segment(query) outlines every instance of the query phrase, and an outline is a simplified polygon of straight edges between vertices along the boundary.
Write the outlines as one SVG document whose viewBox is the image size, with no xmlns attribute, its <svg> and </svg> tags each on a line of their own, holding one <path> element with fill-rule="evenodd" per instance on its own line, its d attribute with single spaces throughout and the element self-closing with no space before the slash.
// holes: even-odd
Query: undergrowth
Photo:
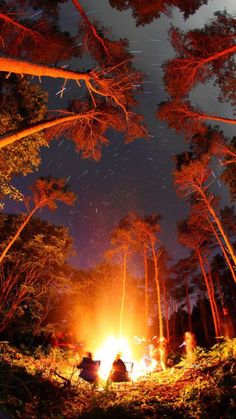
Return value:
<svg viewBox="0 0 236 419">
<path fill-rule="evenodd" d="M 10 346 L 6 343 L 0 344 L 0 416 L 7 419 L 16 418 L 53 418 L 57 419 L 70 418 L 98 419 L 115 418 L 210 418 L 214 419 L 221 418 L 230 419 L 236 416 L 235 401 L 236 377 L 236 339 L 224 341 L 214 346 L 210 350 L 196 349 L 194 364 L 190 365 L 184 359 L 177 365 L 164 371 L 150 374 L 135 383 L 117 384 L 110 386 L 106 386 L 102 383 L 96 388 L 80 380 L 76 366 L 79 360 L 77 355 L 70 351 L 66 352 L 53 348 L 46 348 L 38 347 L 34 354 L 29 354 L 26 347 L 20 351 Z"/>
</svg>

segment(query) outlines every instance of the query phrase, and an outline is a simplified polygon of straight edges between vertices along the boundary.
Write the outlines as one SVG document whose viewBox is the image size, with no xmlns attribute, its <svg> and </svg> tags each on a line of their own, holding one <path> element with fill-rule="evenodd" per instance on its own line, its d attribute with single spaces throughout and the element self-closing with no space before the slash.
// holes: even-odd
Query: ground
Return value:
<svg viewBox="0 0 236 419">
<path fill-rule="evenodd" d="M 103 385 L 96 388 L 79 380 L 75 359 L 71 353 L 53 349 L 46 351 L 39 347 L 33 354 L 27 354 L 25 347 L 20 351 L 4 343 L 0 344 L 1 352 L 0 375 L 0 419 L 21 418 L 53 418 L 57 419 L 70 418 L 98 419 L 127 418 L 219 418 L 233 419 L 236 415 L 236 339 L 224 341 L 207 351 L 197 347 L 195 364 L 189 365 L 185 359 L 179 364 L 162 372 L 153 373 L 134 383 L 113 384 L 112 387 Z"/>
</svg>

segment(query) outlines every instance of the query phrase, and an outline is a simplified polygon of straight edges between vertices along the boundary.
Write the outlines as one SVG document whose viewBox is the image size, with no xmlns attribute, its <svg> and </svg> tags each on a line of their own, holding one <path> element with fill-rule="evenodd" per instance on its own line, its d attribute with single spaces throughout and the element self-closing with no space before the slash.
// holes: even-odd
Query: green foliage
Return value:
<svg viewBox="0 0 236 419">
<path fill-rule="evenodd" d="M 78 371 L 76 367 L 79 360 L 78 355 L 70 351 L 65 352 L 60 349 L 38 347 L 30 357 L 26 347 L 21 353 L 6 343 L 0 343 L 1 361 L 0 368 L 0 404 L 5 406 L 5 414 L 18 410 L 18 417 L 38 417 L 53 418 L 60 417 L 74 419 L 79 417 L 84 419 L 107 418 L 147 418 L 151 417 L 176 419 L 205 418 L 233 418 L 235 414 L 234 392 L 236 368 L 236 359 L 231 356 L 235 349 L 236 339 L 223 342 L 206 351 L 200 348 L 196 351 L 197 363 L 193 368 L 173 368 L 159 373 L 155 373 L 135 383 L 118 384 L 108 388 L 95 387 L 78 380 Z"/>
<path fill-rule="evenodd" d="M 0 289 L 0 305 L 1 309 L 0 320 L 0 328 L 7 327 L 10 331 L 17 327 L 19 335 L 33 333 L 39 334 L 42 329 L 48 329 L 50 324 L 54 322 L 53 316 L 42 324 L 46 314 L 50 314 L 64 298 L 72 293 L 73 287 L 69 277 L 67 266 L 65 261 L 71 252 L 72 246 L 72 241 L 66 228 L 61 226 L 56 226 L 38 219 L 31 219 L 14 245 L 7 255 L 2 268 L 2 273 Z M 18 227 L 21 221 L 21 217 L 8 215 L 4 214 L 0 214 L 0 233 L 3 241 L 0 246 L 0 248 L 5 248 L 5 243 Z M 11 309 L 15 306 L 14 313 Z M 12 313 L 9 319 L 9 313 Z"/>
<path fill-rule="evenodd" d="M 46 112 L 47 94 L 43 91 L 39 85 L 31 83 L 25 79 L 12 76 L 8 79 L 0 78 L 0 91 L 1 95 L 0 104 L 0 134 L 4 134 L 7 132 L 23 128 L 25 124 L 33 123 L 41 120 L 45 118 Z M 17 148 L 13 145 L 7 146 L 0 150 L 0 174 L 1 178 L 0 191 L 0 199 L 4 199 L 6 196 L 19 201 L 23 199 L 21 192 L 15 187 L 12 182 L 15 176 L 21 175 L 25 176 L 37 169 L 41 162 L 40 153 L 40 148 L 48 145 L 48 142 L 42 133 L 37 133 L 18 142 Z"/>
</svg>

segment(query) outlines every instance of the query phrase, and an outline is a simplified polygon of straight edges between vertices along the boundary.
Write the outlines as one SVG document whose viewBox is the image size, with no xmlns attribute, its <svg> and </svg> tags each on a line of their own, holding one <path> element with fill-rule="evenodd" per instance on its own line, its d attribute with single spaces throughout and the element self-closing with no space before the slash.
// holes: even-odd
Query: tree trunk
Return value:
<svg viewBox="0 0 236 419">
<path fill-rule="evenodd" d="M 166 289 L 165 280 L 162 280 L 163 295 L 163 299 L 165 312 L 165 316 L 166 332 L 166 336 L 168 343 L 170 338 L 169 327 L 169 315 L 168 311 L 167 296 Z"/>
<path fill-rule="evenodd" d="M 13 238 L 10 241 L 2 253 L 0 257 L 0 264 L 1 264 L 5 256 L 9 250 L 15 242 L 19 236 L 21 232 L 29 221 L 35 212 L 38 208 L 38 206 L 37 206 L 33 208 L 33 209 L 29 214 L 24 221 L 20 226 Z"/>
<path fill-rule="evenodd" d="M 219 244 L 225 259 L 231 272 L 233 278 L 236 284 L 236 275 L 233 268 L 232 264 L 227 254 L 221 241 L 217 231 L 214 226 L 212 222 L 211 222 L 209 218 L 208 217 L 208 221 L 211 228 Z"/>
<path fill-rule="evenodd" d="M 119 333 L 119 337 L 122 337 L 123 331 L 123 327 L 124 309 L 125 305 L 126 289 L 126 285 L 127 267 L 127 254 L 125 250 L 123 258 L 123 263 L 122 282 L 122 295 L 121 299 L 120 316 Z"/>
<path fill-rule="evenodd" d="M 215 311 L 214 296 L 212 295 L 212 291 L 209 282 L 204 266 L 203 260 L 200 252 L 198 248 L 196 248 L 196 252 L 199 260 L 200 266 L 202 271 L 206 286 L 210 304 L 212 315 L 214 325 L 215 335 L 218 336 L 219 336 L 219 328 L 217 318 Z"/>
<path fill-rule="evenodd" d="M 145 282 L 145 338 L 147 341 L 148 337 L 148 327 L 149 321 L 148 323 L 149 315 L 148 295 L 148 273 L 147 254 L 147 249 L 145 245 L 144 244 L 143 251 L 144 264 Z"/>
<path fill-rule="evenodd" d="M 189 286 L 188 275 L 185 275 L 185 279 L 186 295 L 186 302 L 188 317 L 188 321 L 189 331 L 192 332 L 192 328 L 191 313 L 191 308 L 189 294 Z"/>
<path fill-rule="evenodd" d="M 0 136 L 0 148 L 6 146 L 26 137 L 46 129 L 49 129 L 57 125 L 63 124 L 76 121 L 82 119 L 90 121 L 94 117 L 98 117 L 99 113 L 95 111 L 88 111 L 90 112 L 79 114 L 74 114 L 67 116 L 63 116 L 44 121 L 38 122 L 31 125 L 24 129 L 12 131 L 12 132 L 4 134 Z"/>
<path fill-rule="evenodd" d="M 101 38 L 96 30 L 96 28 L 92 25 L 85 12 L 83 8 L 80 4 L 78 0 L 72 0 L 73 3 L 79 12 L 82 18 L 85 22 L 92 33 L 93 35 L 98 41 L 102 46 L 104 50 L 108 57 L 110 57 L 110 54 L 108 49 L 103 39 Z"/>
<path fill-rule="evenodd" d="M 203 59 L 199 65 L 201 68 L 201 66 L 213 61 L 214 61 L 225 56 L 230 55 L 236 53 L 236 47 L 235 45 L 222 51 L 218 52 L 211 56 L 207 58 Z"/>
<path fill-rule="evenodd" d="M 151 241 L 152 251 L 154 265 L 155 279 L 157 295 L 157 303 L 158 311 L 159 331 L 159 338 L 160 340 L 163 336 L 163 322 L 162 315 L 161 300 L 161 296 L 159 278 L 159 272 L 157 262 L 158 260 L 154 245 L 153 241 Z"/>
<path fill-rule="evenodd" d="M 38 38 L 38 40 L 45 41 L 44 37 L 38 32 L 29 28 L 14 20 L 9 16 L 5 14 L 1 13 L 0 14 L 0 20 L 3 20 L 7 23 L 13 26 L 19 30 L 17 31 L 21 31 L 26 33 L 30 36 L 35 40 Z"/>
<path fill-rule="evenodd" d="M 4 57 L 0 57 L 0 71 L 3 72 L 18 74 L 22 75 L 24 74 L 41 77 L 60 78 L 70 80 L 81 81 L 79 80 L 89 81 L 91 77 L 89 73 L 74 72 L 74 71 L 53 67 L 41 64 L 32 63 L 23 60 Z"/>
<path fill-rule="evenodd" d="M 234 250 L 229 240 L 227 235 L 224 230 L 223 226 L 214 209 L 209 202 L 204 192 L 201 188 L 199 188 L 199 192 L 203 199 L 209 211 L 217 225 L 222 236 L 224 240 L 228 250 L 234 262 L 234 263 L 236 267 L 236 256 L 234 252 Z"/>
<path fill-rule="evenodd" d="M 206 340 L 208 344 L 210 344 L 210 340 L 208 328 L 206 318 L 207 320 L 206 306 L 205 308 L 204 302 L 204 298 L 202 298 L 202 295 L 199 295 L 199 307 L 201 319 L 201 323 L 203 326 L 203 328 Z"/>
</svg>

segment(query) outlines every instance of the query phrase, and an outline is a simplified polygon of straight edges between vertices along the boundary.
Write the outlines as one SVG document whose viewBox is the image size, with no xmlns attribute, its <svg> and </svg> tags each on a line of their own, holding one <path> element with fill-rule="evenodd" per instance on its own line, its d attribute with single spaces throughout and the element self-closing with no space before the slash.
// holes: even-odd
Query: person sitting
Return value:
<svg viewBox="0 0 236 419">
<path fill-rule="evenodd" d="M 92 354 L 91 352 L 87 352 L 85 358 L 84 356 L 81 362 L 77 367 L 80 371 L 79 377 L 90 383 L 97 383 L 98 381 L 98 371 L 100 366 L 100 362 L 98 361 L 94 361 L 92 358 Z"/>
<path fill-rule="evenodd" d="M 121 357 L 121 353 L 118 353 L 112 365 L 112 369 L 110 375 L 110 380 L 113 382 L 123 382 L 130 381 L 130 378 L 127 371 L 125 363 L 122 361 Z"/>
</svg>

